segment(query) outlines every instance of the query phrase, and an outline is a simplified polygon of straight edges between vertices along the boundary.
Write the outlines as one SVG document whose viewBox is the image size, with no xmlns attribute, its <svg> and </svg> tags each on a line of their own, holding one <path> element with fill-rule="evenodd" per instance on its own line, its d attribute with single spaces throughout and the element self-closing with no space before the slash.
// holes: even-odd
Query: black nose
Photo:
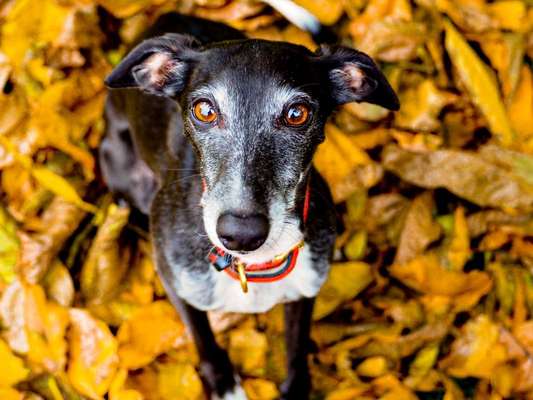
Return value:
<svg viewBox="0 0 533 400">
<path fill-rule="evenodd" d="M 216 231 L 223 245 L 229 250 L 250 251 L 257 249 L 265 242 L 269 232 L 269 222 L 266 216 L 260 214 L 248 215 L 242 215 L 230 213 L 224 213 L 218 218 Z"/>
</svg>

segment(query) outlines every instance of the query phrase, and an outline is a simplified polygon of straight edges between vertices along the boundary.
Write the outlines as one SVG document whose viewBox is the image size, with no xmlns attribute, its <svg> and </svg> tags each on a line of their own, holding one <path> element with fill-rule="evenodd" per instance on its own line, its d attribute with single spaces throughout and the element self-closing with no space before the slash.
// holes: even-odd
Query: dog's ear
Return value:
<svg viewBox="0 0 533 400">
<path fill-rule="evenodd" d="M 395 111 L 399 109 L 399 101 L 394 91 L 381 71 L 371 58 L 364 53 L 347 47 L 339 46 L 322 46 L 316 54 L 328 85 L 332 101 L 336 105 L 352 102 L 366 102 L 376 104 Z"/>
<path fill-rule="evenodd" d="M 142 42 L 131 51 L 119 64 L 105 80 L 106 85 L 111 88 L 139 88 L 153 94 L 173 97 L 179 94 L 183 89 L 187 80 L 187 76 L 198 53 L 195 49 L 199 44 L 189 36 L 177 34 L 166 34 L 166 35 L 149 39 Z"/>
</svg>

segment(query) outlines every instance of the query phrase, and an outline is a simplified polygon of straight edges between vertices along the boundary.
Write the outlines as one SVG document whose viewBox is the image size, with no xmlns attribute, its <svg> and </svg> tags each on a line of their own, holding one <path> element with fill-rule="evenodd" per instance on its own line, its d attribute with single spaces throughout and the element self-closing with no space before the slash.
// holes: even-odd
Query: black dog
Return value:
<svg viewBox="0 0 533 400">
<path fill-rule="evenodd" d="M 106 80 L 110 89 L 106 110 L 108 132 L 101 146 L 101 165 L 108 187 L 124 196 L 136 207 L 149 215 L 158 271 L 170 298 L 192 333 L 201 359 L 201 372 L 214 398 L 241 399 L 246 398 L 226 354 L 216 343 L 205 313 L 206 309 L 251 313 L 267 311 L 278 303 L 285 303 L 288 362 L 288 377 L 281 389 L 283 399 L 307 399 L 311 387 L 307 366 L 308 339 L 314 298 L 326 278 L 335 235 L 335 221 L 329 189 L 311 163 L 316 148 L 324 139 L 324 123 L 336 105 L 354 101 L 366 101 L 395 110 L 399 107 L 397 97 L 373 61 L 363 53 L 342 46 L 324 46 L 314 54 L 303 47 L 287 43 L 244 39 L 242 34 L 224 25 L 170 13 L 160 18 L 145 40 L 131 51 Z"/>
</svg>

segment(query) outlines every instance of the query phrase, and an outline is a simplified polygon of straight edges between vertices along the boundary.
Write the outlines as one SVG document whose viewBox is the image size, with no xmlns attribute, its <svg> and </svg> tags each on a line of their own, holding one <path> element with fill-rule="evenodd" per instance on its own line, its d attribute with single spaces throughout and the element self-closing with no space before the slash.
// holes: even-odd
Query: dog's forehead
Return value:
<svg viewBox="0 0 533 400">
<path fill-rule="evenodd" d="M 202 80 L 225 80 L 244 84 L 248 87 L 267 85 L 271 82 L 283 82 L 288 85 L 296 87 L 318 81 L 319 75 L 313 55 L 309 50 L 302 46 L 281 42 L 275 42 L 260 40 L 246 40 L 242 41 L 226 42 L 218 44 L 205 50 L 201 62 L 198 66 L 198 77 Z"/>
</svg>

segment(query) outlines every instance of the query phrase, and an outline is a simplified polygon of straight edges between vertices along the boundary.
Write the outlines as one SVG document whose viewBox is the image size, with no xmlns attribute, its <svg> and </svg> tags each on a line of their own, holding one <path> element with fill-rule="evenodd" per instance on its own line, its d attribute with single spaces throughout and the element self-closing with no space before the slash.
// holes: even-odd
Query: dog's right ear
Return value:
<svg viewBox="0 0 533 400">
<path fill-rule="evenodd" d="M 198 53 L 195 49 L 199 43 L 189 36 L 177 34 L 166 34 L 166 35 L 145 40 L 133 49 L 119 64 L 105 80 L 105 84 L 111 88 L 139 88 L 153 94 L 171 97 L 177 96 L 183 89 L 187 80 L 187 76 Z"/>
</svg>

